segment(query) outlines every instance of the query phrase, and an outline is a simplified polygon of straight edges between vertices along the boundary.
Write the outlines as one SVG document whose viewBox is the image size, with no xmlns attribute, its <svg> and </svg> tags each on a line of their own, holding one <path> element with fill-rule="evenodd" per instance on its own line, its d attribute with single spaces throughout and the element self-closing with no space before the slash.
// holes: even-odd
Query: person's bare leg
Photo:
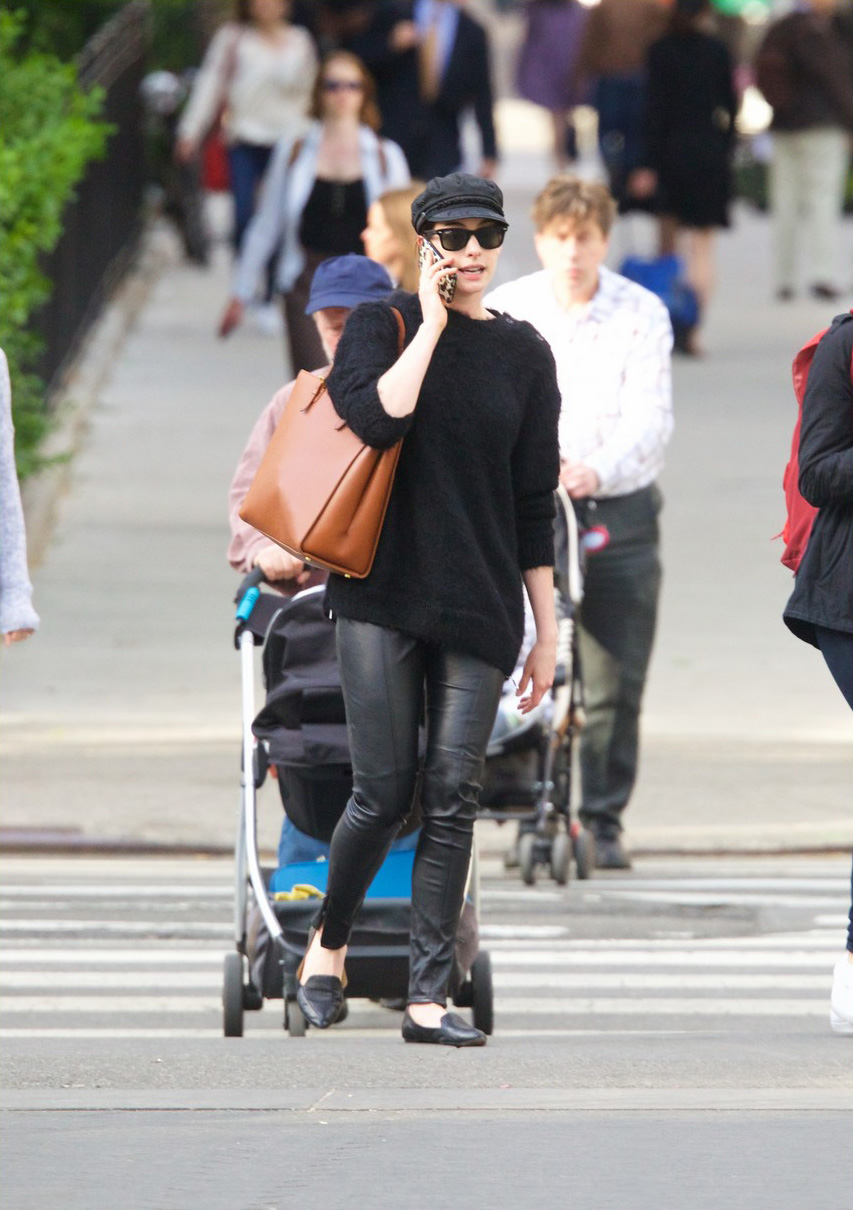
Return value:
<svg viewBox="0 0 853 1210">
<path fill-rule="evenodd" d="M 316 975 L 331 975 L 341 979 L 343 975 L 347 948 L 346 946 L 334 950 L 323 948 L 321 944 L 322 932 L 322 927 L 314 936 L 305 957 L 300 980 L 304 984 L 310 978 Z"/>
<path fill-rule="evenodd" d="M 686 270 L 688 282 L 697 295 L 701 308 L 705 309 L 709 303 L 714 290 L 715 280 L 714 249 L 714 230 L 710 228 L 690 230 L 687 234 L 687 247 Z"/>
<path fill-rule="evenodd" d="M 672 215 L 660 215 L 659 220 L 658 232 L 659 250 L 659 256 L 671 256 L 677 254 L 678 232 L 678 220 Z"/>
</svg>

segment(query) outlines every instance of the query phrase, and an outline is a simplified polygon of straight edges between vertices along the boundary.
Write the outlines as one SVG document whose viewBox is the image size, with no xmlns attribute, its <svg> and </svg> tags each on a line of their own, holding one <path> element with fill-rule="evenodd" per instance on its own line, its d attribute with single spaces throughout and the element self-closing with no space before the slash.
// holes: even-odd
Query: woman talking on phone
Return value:
<svg viewBox="0 0 853 1210">
<path fill-rule="evenodd" d="M 455 934 L 468 874 L 481 769 L 503 682 L 513 668 L 523 635 L 523 580 L 538 630 L 519 688 L 522 711 L 533 709 L 554 681 L 557 634 L 553 600 L 553 496 L 559 473 L 557 426 L 560 402 L 551 350 L 531 325 L 486 310 L 482 299 L 494 274 L 507 227 L 500 188 L 493 182 L 461 173 L 433 179 L 411 205 L 422 265 L 418 294 L 395 293 L 388 301 L 360 305 L 349 318 L 329 381 L 330 394 L 343 420 L 367 444 L 384 449 L 404 438 L 397 473 L 373 568 L 364 581 L 331 575 L 326 600 L 334 616 L 354 775 L 353 794 L 332 838 L 327 892 L 300 974 L 299 1003 L 309 1022 L 322 1029 L 335 1022 L 344 1002 L 346 948 L 355 913 L 411 805 L 420 765 L 422 826 L 413 871 L 409 994 L 402 1030 L 405 1041 L 462 1046 L 484 1045 L 486 1036 L 446 1008 Z M 425 697 L 426 752 L 419 763 L 418 732 Z M 402 314 L 407 334 L 398 356 L 398 329 L 392 306 Z"/>
</svg>

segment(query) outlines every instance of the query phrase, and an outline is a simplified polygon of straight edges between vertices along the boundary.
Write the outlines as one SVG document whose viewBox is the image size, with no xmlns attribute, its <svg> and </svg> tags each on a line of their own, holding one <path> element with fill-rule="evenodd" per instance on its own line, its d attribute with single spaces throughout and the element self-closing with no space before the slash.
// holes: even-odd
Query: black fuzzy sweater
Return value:
<svg viewBox="0 0 853 1210">
<path fill-rule="evenodd" d="M 558 421 L 560 402 L 553 357 L 547 343 L 529 323 L 501 315 L 491 320 L 474 320 L 451 310 L 427 371 L 415 411 L 406 418 L 392 418 L 384 409 L 377 394 L 377 382 L 397 358 L 397 325 L 387 303 L 360 304 L 348 320 L 328 382 L 336 410 L 358 436 L 374 448 L 386 448 L 405 436 L 391 497 L 372 572 L 364 581 L 331 575 L 325 601 L 334 614 L 392 628 L 450 649 L 472 654 L 509 674 L 513 670 L 524 632 L 521 570 L 553 565 L 553 495 L 559 475 Z M 423 321 L 418 296 L 398 292 L 388 301 L 404 315 L 407 344 Z"/>
</svg>

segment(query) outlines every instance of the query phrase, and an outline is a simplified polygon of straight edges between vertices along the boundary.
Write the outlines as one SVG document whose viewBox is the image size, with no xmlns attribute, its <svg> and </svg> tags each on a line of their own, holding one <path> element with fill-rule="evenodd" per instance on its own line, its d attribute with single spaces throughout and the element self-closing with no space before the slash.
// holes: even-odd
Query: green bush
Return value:
<svg viewBox="0 0 853 1210">
<path fill-rule="evenodd" d="M 17 53 L 23 22 L 22 14 L 0 10 L 0 287 L 0 345 L 7 354 L 12 380 L 19 472 L 23 476 L 38 466 L 37 446 L 49 424 L 43 398 L 43 387 L 32 371 L 41 345 L 29 325 L 34 312 L 49 296 L 51 285 L 39 270 L 39 258 L 54 248 L 62 232 L 62 213 L 89 161 L 103 153 L 111 127 L 97 120 L 103 100 L 97 89 L 87 94 L 79 87 L 75 68 L 52 55 L 33 51 Z"/>
</svg>

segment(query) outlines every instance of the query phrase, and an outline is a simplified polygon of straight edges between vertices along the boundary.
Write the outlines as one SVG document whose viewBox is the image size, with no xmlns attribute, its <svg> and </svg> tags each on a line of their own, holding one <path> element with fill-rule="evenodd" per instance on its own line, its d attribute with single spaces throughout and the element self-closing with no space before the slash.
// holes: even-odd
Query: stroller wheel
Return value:
<svg viewBox="0 0 853 1210">
<path fill-rule="evenodd" d="M 290 1037 L 294 1038 L 299 1037 L 305 1037 L 307 1028 L 307 1021 L 301 1009 L 296 1001 L 285 999 L 285 1027 Z"/>
<path fill-rule="evenodd" d="M 481 951 L 474 960 L 471 971 L 473 1024 L 487 1035 L 492 1035 L 494 1028 L 494 1005 L 492 971 L 489 952 Z"/>
<path fill-rule="evenodd" d="M 223 989 L 223 1032 L 225 1037 L 243 1037 L 243 959 L 240 953 L 232 952 L 225 955 Z"/>
<path fill-rule="evenodd" d="M 564 886 L 569 882 L 571 855 L 571 844 L 569 835 L 564 831 L 559 831 L 553 838 L 550 857 L 550 868 L 552 877 L 558 885 Z"/>
<path fill-rule="evenodd" d="M 585 829 L 581 829 L 573 839 L 574 854 L 577 870 L 577 875 L 580 880 L 588 880 L 595 869 L 596 865 L 595 839 L 592 833 Z"/>
<path fill-rule="evenodd" d="M 536 835 L 532 832 L 525 832 L 519 837 L 518 846 L 518 859 L 521 878 L 526 885 L 533 886 L 536 880 Z"/>
</svg>

